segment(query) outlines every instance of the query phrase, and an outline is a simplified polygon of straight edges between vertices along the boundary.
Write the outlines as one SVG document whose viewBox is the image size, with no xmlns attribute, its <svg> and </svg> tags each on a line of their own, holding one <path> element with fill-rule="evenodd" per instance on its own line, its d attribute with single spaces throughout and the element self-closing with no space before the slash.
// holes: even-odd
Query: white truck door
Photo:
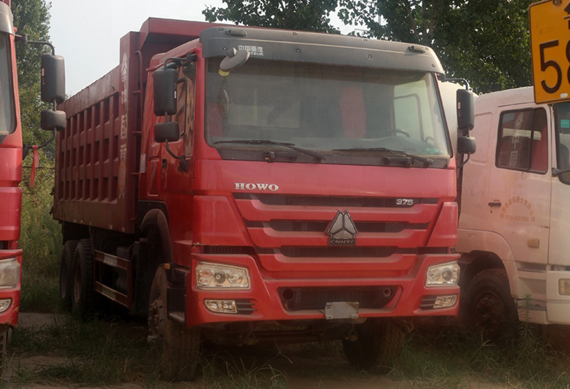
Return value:
<svg viewBox="0 0 570 389">
<path fill-rule="evenodd" d="M 504 108 L 500 112 L 495 155 L 495 167 L 491 169 L 488 192 L 489 222 L 489 229 L 501 235 L 509 243 L 521 278 L 525 278 L 524 273 L 533 271 L 533 265 L 546 265 L 548 260 L 551 183 L 552 179 L 549 170 L 548 146 L 549 138 L 547 127 L 549 113 L 544 109 L 530 104 Z M 529 295 L 533 298 L 545 299 L 544 280 L 534 280 L 532 276 L 530 280 L 522 280 L 518 286 L 518 299 Z"/>
<path fill-rule="evenodd" d="M 566 286 L 570 277 L 570 184 L 570 173 L 562 173 L 553 178 L 550 242 L 549 263 L 551 267 L 547 274 L 547 309 L 548 321 L 552 323 L 570 324 L 570 291 Z M 569 154 L 570 144 L 570 102 L 554 104 L 554 117 L 552 121 L 555 129 L 556 157 L 553 170 L 566 171 L 570 168 L 570 158 Z"/>
</svg>

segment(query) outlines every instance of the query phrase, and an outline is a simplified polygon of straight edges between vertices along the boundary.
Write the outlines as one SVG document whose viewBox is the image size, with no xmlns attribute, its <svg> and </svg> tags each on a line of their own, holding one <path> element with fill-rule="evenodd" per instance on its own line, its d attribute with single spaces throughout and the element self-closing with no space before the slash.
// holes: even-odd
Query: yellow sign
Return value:
<svg viewBox="0 0 570 389">
<path fill-rule="evenodd" d="M 534 91 L 535 103 L 541 103 L 570 100 L 570 0 L 548 0 L 531 5 L 529 10 L 530 22 L 531 47 L 533 71 Z"/>
</svg>

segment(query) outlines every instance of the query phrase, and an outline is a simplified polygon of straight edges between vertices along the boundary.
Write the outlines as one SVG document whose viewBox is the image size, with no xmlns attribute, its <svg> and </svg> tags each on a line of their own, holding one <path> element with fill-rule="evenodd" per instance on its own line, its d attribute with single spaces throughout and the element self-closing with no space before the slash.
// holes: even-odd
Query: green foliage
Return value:
<svg viewBox="0 0 570 389">
<path fill-rule="evenodd" d="M 531 63 L 529 41 L 528 10 L 531 0 L 515 0 L 509 1 L 483 0 L 475 2 L 462 0 L 444 2 L 432 0 L 425 1 L 415 0 L 394 1 L 382 0 L 371 2 L 364 0 L 341 0 L 339 15 L 344 22 L 366 27 L 364 35 L 385 39 L 423 44 L 432 47 L 440 58 L 442 64 L 450 76 L 468 78 L 476 92 L 488 92 L 516 87 L 531 85 Z"/>
<path fill-rule="evenodd" d="M 435 50 L 449 76 L 468 79 L 476 92 L 486 92 L 530 85 L 532 80 L 529 40 L 528 9 L 533 0 L 483 0 L 474 2 L 463 0 L 442 1 L 430 0 L 403 0 L 399 1 L 383 0 L 372 1 L 364 0 L 289 1 L 273 0 L 224 0 L 226 8 L 207 7 L 203 12 L 209 22 L 229 21 L 245 25 L 325 32 L 337 32 L 330 22 L 330 14 L 336 10 L 341 20 L 358 28 L 358 33 L 369 37 L 423 44 Z"/>
<path fill-rule="evenodd" d="M 243 25 L 276 28 L 335 33 L 339 33 L 331 24 L 330 13 L 334 11 L 337 5 L 337 0 L 287 0 L 283 1 L 267 0 L 223 0 L 227 7 L 225 8 L 207 7 L 203 12 L 207 21 L 211 22 L 222 21 L 229 21 Z"/>
<path fill-rule="evenodd" d="M 23 269 L 21 299 L 21 310 L 25 311 L 46 312 L 58 311 L 60 305 L 58 284 L 59 270 L 59 260 L 62 244 L 61 229 L 58 223 L 51 218 L 50 211 L 53 200 L 51 193 L 54 183 L 54 177 L 53 162 L 49 161 L 47 157 L 41 157 L 40 166 L 36 172 L 35 185 L 30 188 L 29 181 L 31 170 L 28 164 L 24 162 L 22 189 L 23 189 L 20 245 L 23 250 Z"/>
<path fill-rule="evenodd" d="M 19 91 L 20 97 L 22 129 L 24 144 L 42 144 L 52 135 L 40 129 L 40 111 L 50 107 L 40 100 L 40 87 L 41 53 L 50 52 L 48 47 L 29 44 L 25 45 L 19 41 L 16 46 Z M 12 10 L 14 17 L 14 23 L 18 30 L 18 35 L 27 34 L 30 41 L 49 41 L 50 4 L 46 3 L 46 0 L 12 0 Z M 53 156 L 54 148 L 53 143 L 44 149 L 49 155 Z"/>
</svg>

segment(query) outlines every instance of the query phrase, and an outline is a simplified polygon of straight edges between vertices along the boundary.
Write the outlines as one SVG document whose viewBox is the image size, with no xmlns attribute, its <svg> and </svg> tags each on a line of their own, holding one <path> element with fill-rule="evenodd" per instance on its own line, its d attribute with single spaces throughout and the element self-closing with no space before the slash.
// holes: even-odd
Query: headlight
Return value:
<svg viewBox="0 0 570 389">
<path fill-rule="evenodd" d="M 460 270 L 459 266 L 456 262 L 447 263 L 438 265 L 430 266 L 427 271 L 426 286 L 430 287 L 449 286 L 456 286 L 458 283 Z"/>
<path fill-rule="evenodd" d="M 0 313 L 7 311 L 11 304 L 11 299 L 0 299 Z"/>
<path fill-rule="evenodd" d="M 196 265 L 196 287 L 203 289 L 217 288 L 232 289 L 250 289 L 249 276 L 247 269 L 238 267 L 201 262 Z"/>
<path fill-rule="evenodd" d="M 6 260 L 0 261 L 0 289 L 6 289 L 13 288 L 17 287 L 20 279 L 20 265 L 16 258 L 12 258 Z"/>
</svg>

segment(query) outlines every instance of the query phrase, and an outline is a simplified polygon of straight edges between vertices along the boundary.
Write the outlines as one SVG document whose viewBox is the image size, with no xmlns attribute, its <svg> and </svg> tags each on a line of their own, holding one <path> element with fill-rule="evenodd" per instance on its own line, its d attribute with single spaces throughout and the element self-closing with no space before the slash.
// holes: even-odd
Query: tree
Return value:
<svg viewBox="0 0 570 389">
<path fill-rule="evenodd" d="M 532 0 L 511 0 L 507 1 L 487 0 L 472 1 L 462 0 L 445 1 L 441 0 L 374 0 L 340 0 L 339 15 L 344 22 L 365 27 L 365 35 L 378 38 L 424 44 L 434 49 L 449 75 L 468 79 L 477 92 L 487 92 L 532 84 L 531 65 L 529 41 L 528 8 Z"/>
<path fill-rule="evenodd" d="M 40 100 L 40 88 L 41 54 L 49 51 L 48 47 L 33 45 L 25 45 L 21 42 L 16 44 L 16 50 L 22 127 L 24 144 L 41 144 L 51 137 L 51 133 L 40 130 L 40 111 L 50 107 Z M 18 28 L 17 35 L 27 34 L 29 40 L 38 41 L 49 41 L 49 24 L 50 16 L 49 12 L 50 6 L 45 0 L 12 0 L 12 10 L 14 17 L 14 25 Z M 46 147 L 53 154 L 53 143 Z"/>
<path fill-rule="evenodd" d="M 203 12 L 207 21 L 211 22 L 222 21 L 229 21 L 243 25 L 309 31 L 339 33 L 337 29 L 332 26 L 329 15 L 336 9 L 338 0 L 223 0 L 228 8 L 207 7 Z"/>
</svg>

